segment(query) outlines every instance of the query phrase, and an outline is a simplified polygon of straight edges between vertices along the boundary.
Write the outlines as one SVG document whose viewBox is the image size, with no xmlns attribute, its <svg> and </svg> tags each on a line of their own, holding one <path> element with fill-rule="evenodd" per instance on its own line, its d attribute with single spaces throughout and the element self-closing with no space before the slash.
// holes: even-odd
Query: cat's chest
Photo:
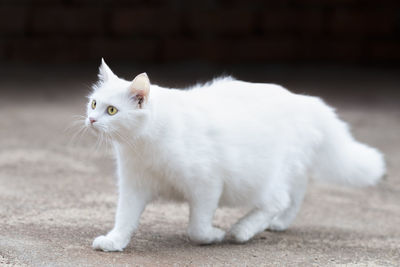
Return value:
<svg viewBox="0 0 400 267">
<path fill-rule="evenodd" d="M 118 144 L 115 148 L 115 150 L 118 168 L 121 168 L 131 176 L 144 176 L 150 179 L 155 179 L 162 178 L 167 170 L 168 166 L 168 160 L 166 154 L 162 152 L 155 150 L 153 146 L 139 144 L 132 146 L 133 147 L 123 144 Z"/>
</svg>

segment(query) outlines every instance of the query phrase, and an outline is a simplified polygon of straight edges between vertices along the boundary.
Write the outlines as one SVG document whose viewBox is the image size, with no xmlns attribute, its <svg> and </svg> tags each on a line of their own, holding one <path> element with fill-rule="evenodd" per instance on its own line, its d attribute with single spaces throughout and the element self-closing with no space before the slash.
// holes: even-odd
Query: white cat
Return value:
<svg viewBox="0 0 400 267">
<path fill-rule="evenodd" d="M 319 98 L 294 94 L 278 85 L 242 82 L 230 78 L 218 79 L 204 85 L 185 90 L 167 89 L 151 84 L 145 73 L 140 74 L 132 81 L 127 81 L 116 76 L 102 60 L 98 82 L 89 98 L 86 125 L 98 133 L 111 139 L 115 151 L 119 184 L 119 198 L 114 228 L 106 235 L 97 237 L 93 243 L 93 248 L 105 251 L 122 251 L 129 242 L 138 225 L 139 218 L 147 203 L 157 198 L 162 198 L 187 201 L 190 208 L 188 234 L 193 243 L 206 244 L 222 241 L 226 235 L 224 231 L 212 225 L 213 215 L 219 205 L 246 206 L 250 211 L 231 228 L 228 236 L 237 242 L 245 242 L 266 229 L 285 230 L 296 216 L 303 199 L 309 177 L 356 186 L 374 185 L 385 173 L 385 165 L 382 154 L 375 149 L 354 140 L 346 124 L 338 119 L 334 111 Z"/>
</svg>

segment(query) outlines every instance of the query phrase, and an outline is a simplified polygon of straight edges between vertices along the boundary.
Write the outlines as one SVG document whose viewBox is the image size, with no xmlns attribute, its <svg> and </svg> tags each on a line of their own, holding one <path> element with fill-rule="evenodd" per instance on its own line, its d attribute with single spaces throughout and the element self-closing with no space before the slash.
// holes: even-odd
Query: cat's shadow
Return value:
<svg viewBox="0 0 400 267">
<path fill-rule="evenodd" d="M 265 231 L 246 243 L 238 244 L 229 239 L 217 244 L 207 245 L 198 245 L 191 243 L 186 235 L 180 234 L 176 234 L 158 235 L 154 238 L 149 234 L 132 240 L 131 244 L 124 250 L 124 253 L 131 253 L 140 254 L 148 256 L 154 253 L 169 253 L 173 251 L 187 252 L 192 251 L 215 251 L 228 249 L 250 250 L 260 246 L 267 250 L 273 250 L 277 247 L 283 247 L 289 250 L 306 251 L 311 248 L 324 247 L 331 249 L 346 250 L 354 250 L 356 246 L 354 244 L 362 242 L 368 242 L 368 240 L 385 239 L 385 236 L 381 235 L 368 234 L 337 228 L 320 227 L 316 228 L 306 227 L 308 228 L 292 228 L 282 232 L 270 231 Z"/>
</svg>

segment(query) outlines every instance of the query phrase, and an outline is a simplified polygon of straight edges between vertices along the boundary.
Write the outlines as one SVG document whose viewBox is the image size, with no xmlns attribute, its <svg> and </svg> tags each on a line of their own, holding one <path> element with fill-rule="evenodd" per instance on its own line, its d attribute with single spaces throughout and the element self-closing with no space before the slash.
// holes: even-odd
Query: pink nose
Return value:
<svg viewBox="0 0 400 267">
<path fill-rule="evenodd" d="M 94 118 L 90 117 L 89 117 L 89 120 L 92 125 L 95 121 L 96 123 L 96 121 Z"/>
</svg>

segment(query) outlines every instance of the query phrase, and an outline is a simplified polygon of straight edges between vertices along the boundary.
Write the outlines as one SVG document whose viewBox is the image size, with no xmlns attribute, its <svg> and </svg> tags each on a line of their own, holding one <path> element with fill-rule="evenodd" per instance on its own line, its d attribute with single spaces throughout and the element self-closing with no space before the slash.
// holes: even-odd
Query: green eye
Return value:
<svg viewBox="0 0 400 267">
<path fill-rule="evenodd" d="M 94 99 L 91 104 L 92 109 L 95 109 L 96 107 L 96 102 Z"/>
<path fill-rule="evenodd" d="M 113 106 L 108 106 L 107 111 L 108 114 L 111 115 L 115 115 L 116 114 L 118 110 Z"/>
</svg>

